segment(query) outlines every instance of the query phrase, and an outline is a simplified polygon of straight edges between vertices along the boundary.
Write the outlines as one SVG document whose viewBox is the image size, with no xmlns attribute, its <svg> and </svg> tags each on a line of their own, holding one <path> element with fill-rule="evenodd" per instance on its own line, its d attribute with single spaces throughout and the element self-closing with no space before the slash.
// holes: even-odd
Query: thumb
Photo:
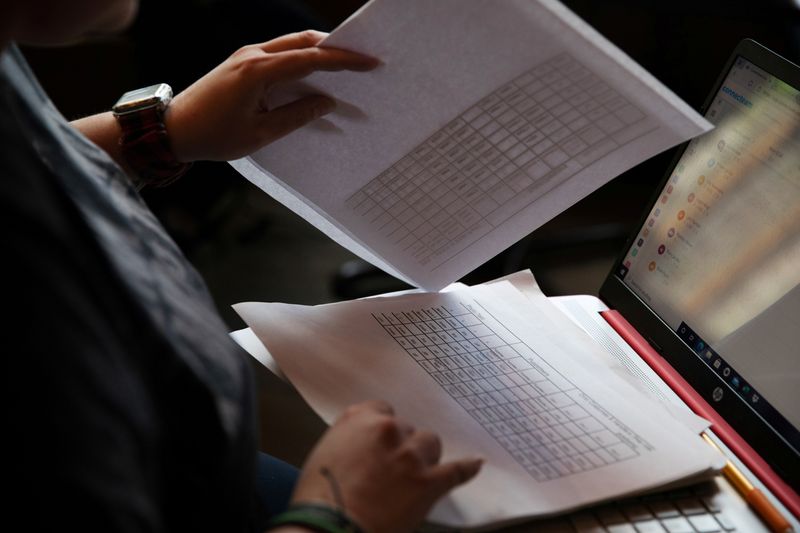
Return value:
<svg viewBox="0 0 800 533">
<path fill-rule="evenodd" d="M 483 458 L 468 458 L 435 465 L 430 470 L 430 476 L 433 482 L 434 488 L 438 496 L 442 496 L 454 488 L 465 483 L 475 477 L 482 467 L 484 460 Z"/>
<path fill-rule="evenodd" d="M 327 96 L 315 95 L 304 97 L 266 112 L 263 117 L 264 133 L 268 143 L 286 135 L 312 121 L 332 111 L 335 107 L 335 101 Z"/>
</svg>

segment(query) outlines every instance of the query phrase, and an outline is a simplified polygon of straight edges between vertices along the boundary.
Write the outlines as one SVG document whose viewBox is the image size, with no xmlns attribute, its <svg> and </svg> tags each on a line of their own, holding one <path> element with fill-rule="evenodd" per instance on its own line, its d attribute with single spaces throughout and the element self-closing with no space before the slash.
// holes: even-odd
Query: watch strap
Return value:
<svg viewBox="0 0 800 533">
<path fill-rule="evenodd" d="M 127 163 L 145 185 L 161 187 L 171 184 L 183 175 L 193 164 L 178 161 L 171 148 L 168 133 L 163 118 L 163 110 L 154 107 L 133 112 L 115 115 L 122 129 L 122 133 L 119 142 L 121 152 Z"/>
</svg>

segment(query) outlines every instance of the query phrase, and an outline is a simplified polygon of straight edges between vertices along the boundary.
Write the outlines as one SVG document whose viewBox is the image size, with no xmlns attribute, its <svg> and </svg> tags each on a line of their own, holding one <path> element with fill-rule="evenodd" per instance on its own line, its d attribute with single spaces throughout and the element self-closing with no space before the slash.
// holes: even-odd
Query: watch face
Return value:
<svg viewBox="0 0 800 533">
<path fill-rule="evenodd" d="M 168 105 L 172 98 L 172 91 L 169 85 L 163 83 L 127 92 L 119 99 L 112 109 L 115 114 L 124 114 L 133 112 L 148 108 L 157 106 L 163 109 Z"/>
</svg>

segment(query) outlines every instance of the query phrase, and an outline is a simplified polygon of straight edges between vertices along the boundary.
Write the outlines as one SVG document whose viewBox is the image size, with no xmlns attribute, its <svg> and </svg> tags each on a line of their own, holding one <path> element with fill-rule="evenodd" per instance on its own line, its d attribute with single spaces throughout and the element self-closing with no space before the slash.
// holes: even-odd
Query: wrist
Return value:
<svg viewBox="0 0 800 533">
<path fill-rule="evenodd" d="M 171 88 L 165 84 L 161 84 L 125 93 L 115 105 L 112 112 L 122 130 L 119 140 L 119 151 L 126 164 L 145 185 L 163 186 L 173 182 L 184 174 L 192 164 L 178 160 L 174 152 L 165 119 L 172 96 Z"/>
<path fill-rule="evenodd" d="M 191 109 L 186 109 L 179 95 L 174 98 L 164 114 L 164 123 L 169 134 L 171 149 L 176 160 L 183 163 L 189 163 L 202 158 L 195 155 L 191 147 L 191 133 L 189 130 L 189 125 L 197 122 L 192 120 Z"/>
<path fill-rule="evenodd" d="M 290 504 L 286 511 L 272 518 L 267 529 L 271 531 L 278 531 L 285 527 L 300 527 L 316 533 L 365 533 L 362 528 L 340 508 L 317 502 L 296 501 Z"/>
</svg>

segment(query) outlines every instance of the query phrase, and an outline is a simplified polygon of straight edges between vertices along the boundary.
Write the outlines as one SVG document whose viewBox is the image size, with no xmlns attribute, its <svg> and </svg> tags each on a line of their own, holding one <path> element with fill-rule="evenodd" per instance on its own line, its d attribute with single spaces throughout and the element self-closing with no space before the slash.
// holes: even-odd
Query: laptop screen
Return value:
<svg viewBox="0 0 800 533">
<path fill-rule="evenodd" d="M 689 143 L 616 272 L 621 281 L 655 312 L 742 400 L 795 448 L 800 451 L 800 312 L 800 91 L 739 55 L 705 114 L 717 128 Z"/>
</svg>

